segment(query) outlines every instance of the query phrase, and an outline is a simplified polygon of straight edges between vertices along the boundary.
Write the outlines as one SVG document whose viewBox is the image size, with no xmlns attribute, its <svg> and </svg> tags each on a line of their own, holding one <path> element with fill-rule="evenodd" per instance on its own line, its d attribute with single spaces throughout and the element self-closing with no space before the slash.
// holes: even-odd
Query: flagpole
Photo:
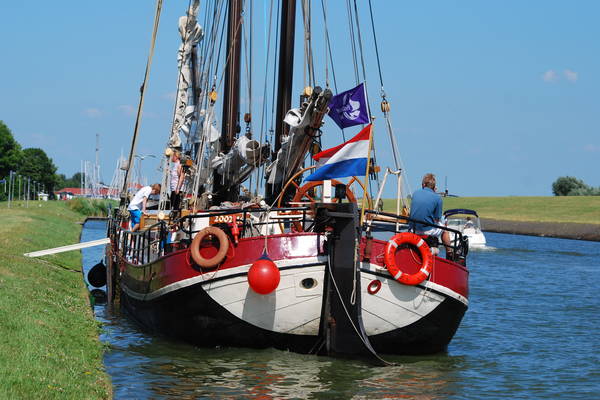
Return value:
<svg viewBox="0 0 600 400">
<path fill-rule="evenodd" d="M 363 222 L 365 211 L 367 194 L 368 186 L 368 180 L 370 167 L 371 155 L 373 139 L 373 124 L 372 121 L 370 125 L 369 138 L 369 142 L 367 160 L 367 164 L 365 173 L 364 190 L 362 201 L 361 210 L 360 223 L 361 227 Z"/>
</svg>

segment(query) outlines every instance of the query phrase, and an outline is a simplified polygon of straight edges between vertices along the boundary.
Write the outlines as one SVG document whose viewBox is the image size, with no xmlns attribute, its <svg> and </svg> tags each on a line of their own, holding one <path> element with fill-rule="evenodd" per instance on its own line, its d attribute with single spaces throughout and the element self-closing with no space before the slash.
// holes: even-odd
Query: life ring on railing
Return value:
<svg viewBox="0 0 600 400">
<path fill-rule="evenodd" d="M 213 226 L 209 226 L 197 233 L 190 246 L 190 250 L 191 256 L 195 263 L 202 267 L 209 268 L 214 267 L 223 261 L 226 257 L 229 246 L 229 240 L 225 232 L 217 227 Z M 201 241 L 208 235 L 215 235 L 219 242 L 219 249 L 216 255 L 208 259 L 202 256 L 200 252 Z"/>
<path fill-rule="evenodd" d="M 422 282 L 430 275 L 433 259 L 433 257 L 429 247 L 421 237 L 413 233 L 407 232 L 403 232 L 393 236 L 388 242 L 385 248 L 384 257 L 385 266 L 390 274 L 399 282 L 406 285 L 417 285 Z M 418 272 L 414 274 L 409 274 L 402 272 L 396 264 L 396 260 L 395 256 L 397 248 L 403 244 L 412 244 L 419 250 L 422 260 L 422 266 Z"/>
</svg>

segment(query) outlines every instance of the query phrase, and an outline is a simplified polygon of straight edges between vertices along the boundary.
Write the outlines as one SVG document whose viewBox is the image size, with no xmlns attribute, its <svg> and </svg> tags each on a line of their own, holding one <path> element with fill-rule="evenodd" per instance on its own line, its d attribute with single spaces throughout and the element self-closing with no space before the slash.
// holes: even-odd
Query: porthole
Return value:
<svg viewBox="0 0 600 400">
<path fill-rule="evenodd" d="M 307 289 L 311 289 L 317 286 L 317 282 L 315 279 L 311 278 L 306 278 L 302 280 L 301 283 L 302 288 Z"/>
</svg>

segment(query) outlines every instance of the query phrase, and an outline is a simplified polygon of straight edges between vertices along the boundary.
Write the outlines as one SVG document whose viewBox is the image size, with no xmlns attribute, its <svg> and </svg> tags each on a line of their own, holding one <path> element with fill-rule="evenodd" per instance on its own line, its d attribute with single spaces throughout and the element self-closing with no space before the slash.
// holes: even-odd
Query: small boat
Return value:
<svg viewBox="0 0 600 400">
<path fill-rule="evenodd" d="M 480 219 L 476 211 L 469 209 L 452 209 L 444 211 L 444 216 L 446 220 L 446 225 L 450 228 L 460 231 L 464 236 L 468 238 L 469 248 L 484 247 L 486 244 L 486 239 L 482 229 Z"/>
</svg>

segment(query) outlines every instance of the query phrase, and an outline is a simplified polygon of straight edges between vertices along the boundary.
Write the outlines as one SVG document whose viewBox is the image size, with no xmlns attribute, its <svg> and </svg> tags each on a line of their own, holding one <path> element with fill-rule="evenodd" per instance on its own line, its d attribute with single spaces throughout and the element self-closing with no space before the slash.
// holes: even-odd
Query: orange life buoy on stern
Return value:
<svg viewBox="0 0 600 400">
<path fill-rule="evenodd" d="M 198 232 L 191 243 L 190 250 L 192 259 L 201 267 L 210 268 L 215 266 L 222 262 L 225 258 L 229 247 L 229 240 L 225 232 L 217 227 L 209 226 Z M 203 239 L 208 235 L 212 235 L 216 236 L 219 242 L 219 249 L 216 255 L 208 259 L 202 256 L 200 252 L 200 246 Z"/>
<path fill-rule="evenodd" d="M 424 281 L 430 275 L 433 258 L 429 247 L 421 237 L 413 233 L 407 232 L 403 232 L 393 236 L 388 242 L 385 248 L 384 257 L 385 265 L 388 271 L 397 281 L 406 285 L 416 285 Z M 396 264 L 395 256 L 397 247 L 402 244 L 411 244 L 417 247 L 420 253 L 422 260 L 422 267 L 416 274 L 409 274 L 402 272 Z"/>
</svg>

